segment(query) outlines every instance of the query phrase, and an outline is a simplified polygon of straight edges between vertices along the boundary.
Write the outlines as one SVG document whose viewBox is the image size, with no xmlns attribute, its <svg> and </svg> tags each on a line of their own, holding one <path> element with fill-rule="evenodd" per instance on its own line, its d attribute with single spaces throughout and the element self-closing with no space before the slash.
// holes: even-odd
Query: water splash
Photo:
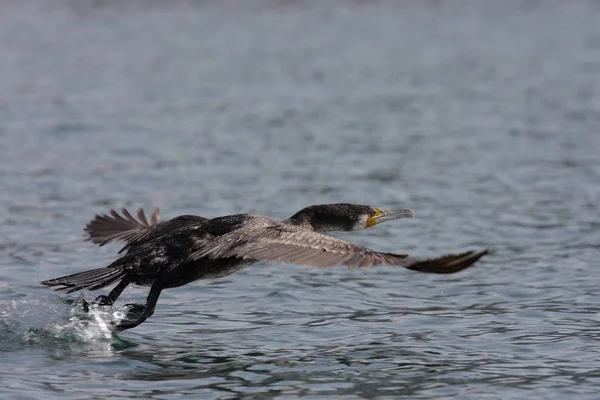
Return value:
<svg viewBox="0 0 600 400">
<path fill-rule="evenodd" d="M 81 298 L 63 300 L 55 298 L 28 296 L 9 300 L 0 301 L 0 351 L 9 351 L 14 347 L 15 341 L 23 346 L 30 345 L 38 345 L 48 342 L 60 341 L 89 343 L 94 342 L 112 342 L 115 337 L 110 327 L 122 319 L 125 314 L 122 308 L 91 305 L 84 307 L 85 301 Z"/>
<path fill-rule="evenodd" d="M 113 336 L 110 327 L 110 322 L 124 313 L 111 310 L 102 309 L 94 305 L 90 306 L 87 312 L 81 309 L 79 305 L 74 305 L 70 311 L 67 322 L 58 322 L 52 325 L 49 329 L 56 337 L 71 336 L 83 341 L 93 341 L 99 339 L 104 339 L 108 340 Z"/>
</svg>

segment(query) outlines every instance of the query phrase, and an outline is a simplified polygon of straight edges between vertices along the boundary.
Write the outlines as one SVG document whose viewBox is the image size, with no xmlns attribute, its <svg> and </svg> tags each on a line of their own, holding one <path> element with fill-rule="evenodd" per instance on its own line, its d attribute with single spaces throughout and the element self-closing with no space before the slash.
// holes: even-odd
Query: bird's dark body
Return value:
<svg viewBox="0 0 600 400">
<path fill-rule="evenodd" d="M 83 289 L 95 290 L 117 283 L 108 295 L 97 296 L 96 302 L 100 305 L 112 305 L 129 284 L 152 286 L 145 304 L 130 304 L 126 317 L 116 326 L 115 330 L 129 329 L 138 325 L 153 314 L 156 303 L 163 289 L 178 287 L 200 279 L 219 278 L 232 274 L 259 260 L 285 262 L 311 266 L 330 267 L 342 264 L 351 268 L 381 265 L 398 265 L 414 271 L 443 274 L 453 273 L 469 267 L 488 252 L 469 252 L 418 261 L 407 259 L 405 254 L 379 252 L 326 235 L 325 232 L 364 229 L 386 220 L 414 216 L 411 210 L 382 210 L 368 206 L 341 203 L 307 207 L 282 222 L 261 215 L 247 214 L 230 215 L 211 219 L 190 215 L 184 215 L 159 223 L 158 208 L 153 212 L 149 223 L 143 211 L 139 209 L 137 221 L 126 209 L 122 210 L 123 216 L 111 209 L 110 215 L 98 215 L 85 227 L 91 241 L 101 246 L 114 241 L 124 241 L 125 245 L 120 252 L 125 254 L 108 266 L 41 282 L 44 285 L 71 292 Z"/>
<path fill-rule="evenodd" d="M 209 220 L 207 218 L 191 215 L 182 215 L 161 223 L 154 226 L 152 230 L 137 235 L 131 235 L 133 240 L 129 240 L 129 243 L 120 250 L 119 253 L 123 252 L 152 241 L 163 236 L 164 235 L 170 233 L 174 233 L 181 228 L 184 227 L 201 224 Z"/>
<path fill-rule="evenodd" d="M 195 260 L 187 260 L 191 254 L 216 238 L 237 228 L 251 217 L 247 214 L 238 214 L 199 222 L 191 220 L 172 231 L 167 236 L 163 233 L 143 242 L 132 245 L 125 255 L 111 264 L 109 268 L 120 268 L 126 271 L 126 278 L 137 285 L 148 286 L 159 282 L 163 288 L 172 288 L 181 286 L 197 280 L 219 278 L 232 274 L 252 264 L 255 260 L 245 260 L 241 258 L 231 257 L 212 259 L 205 257 Z"/>
</svg>

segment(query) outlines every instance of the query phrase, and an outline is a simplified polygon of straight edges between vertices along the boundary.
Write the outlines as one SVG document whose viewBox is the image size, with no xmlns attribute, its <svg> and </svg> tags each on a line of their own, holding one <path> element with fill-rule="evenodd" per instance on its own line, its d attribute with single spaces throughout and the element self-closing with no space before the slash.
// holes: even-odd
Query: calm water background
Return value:
<svg viewBox="0 0 600 400">
<path fill-rule="evenodd" d="M 0 395 L 3 399 L 96 398 L 347 398 L 593 399 L 600 390 L 600 4 L 582 1 L 422 2 L 413 1 L 299 2 L 290 1 L 208 2 L 15 0 L 0 2 Z M 430 276 L 390 267 L 352 272 L 342 267 L 325 270 L 261 263 L 225 279 L 199 282 L 163 293 L 154 317 L 138 328 L 111 337 L 98 323 L 78 317 L 56 294 L 37 285 L 40 280 L 109 264 L 119 247 L 97 248 L 82 240 L 82 227 L 90 218 L 113 207 L 161 207 L 165 219 L 185 212 L 211 216 L 248 211 L 283 218 L 309 204 L 344 201 L 413 209 L 419 218 L 392 222 L 366 231 L 338 235 L 379 250 L 405 251 L 422 256 L 489 247 L 496 251 L 473 269 L 451 276 Z M 143 300 L 148 289 L 130 288 L 118 304 Z"/>
</svg>

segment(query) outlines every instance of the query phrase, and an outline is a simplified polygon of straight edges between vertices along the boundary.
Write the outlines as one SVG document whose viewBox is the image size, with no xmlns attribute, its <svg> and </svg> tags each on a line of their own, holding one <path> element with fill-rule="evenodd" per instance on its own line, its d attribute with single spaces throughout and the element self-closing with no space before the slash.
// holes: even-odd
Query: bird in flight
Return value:
<svg viewBox="0 0 600 400">
<path fill-rule="evenodd" d="M 44 281 L 40 284 L 70 293 L 83 289 L 96 290 L 118 283 L 107 295 L 98 296 L 94 302 L 99 305 L 112 305 L 128 285 L 133 284 L 151 287 L 145 304 L 128 304 L 126 316 L 112 328 L 117 332 L 140 325 L 153 313 L 162 289 L 178 287 L 200 279 L 220 278 L 231 274 L 259 261 L 283 262 L 309 266 L 326 267 L 345 265 L 351 268 L 385 265 L 395 265 L 419 272 L 442 274 L 454 273 L 470 267 L 488 251 L 472 251 L 421 260 L 410 259 L 407 254 L 380 252 L 324 234 L 333 231 L 351 231 L 369 228 L 386 221 L 401 218 L 414 218 L 414 213 L 409 209 L 387 210 L 365 205 L 339 203 L 308 206 L 282 221 L 255 214 L 235 214 L 210 219 L 192 215 L 182 215 L 160 223 L 158 207 L 153 212 L 149 220 L 142 209 L 138 209 L 137 220 L 126 209 L 122 209 L 122 215 L 111 208 L 109 215 L 98 215 L 86 225 L 87 239 L 100 246 L 116 241 L 124 242 L 125 246 L 119 251 L 120 257 L 108 266 Z"/>
</svg>

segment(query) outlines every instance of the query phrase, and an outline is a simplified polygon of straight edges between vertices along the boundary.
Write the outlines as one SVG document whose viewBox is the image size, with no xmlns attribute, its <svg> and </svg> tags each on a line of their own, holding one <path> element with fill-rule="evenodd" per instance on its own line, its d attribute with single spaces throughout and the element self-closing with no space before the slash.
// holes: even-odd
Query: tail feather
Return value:
<svg viewBox="0 0 600 400">
<path fill-rule="evenodd" d="M 125 272 L 122 268 L 108 267 L 104 267 L 70 275 L 39 282 L 43 285 L 51 287 L 58 291 L 64 290 L 68 293 L 84 289 L 94 290 L 102 288 L 120 280 L 125 276 Z"/>
</svg>

